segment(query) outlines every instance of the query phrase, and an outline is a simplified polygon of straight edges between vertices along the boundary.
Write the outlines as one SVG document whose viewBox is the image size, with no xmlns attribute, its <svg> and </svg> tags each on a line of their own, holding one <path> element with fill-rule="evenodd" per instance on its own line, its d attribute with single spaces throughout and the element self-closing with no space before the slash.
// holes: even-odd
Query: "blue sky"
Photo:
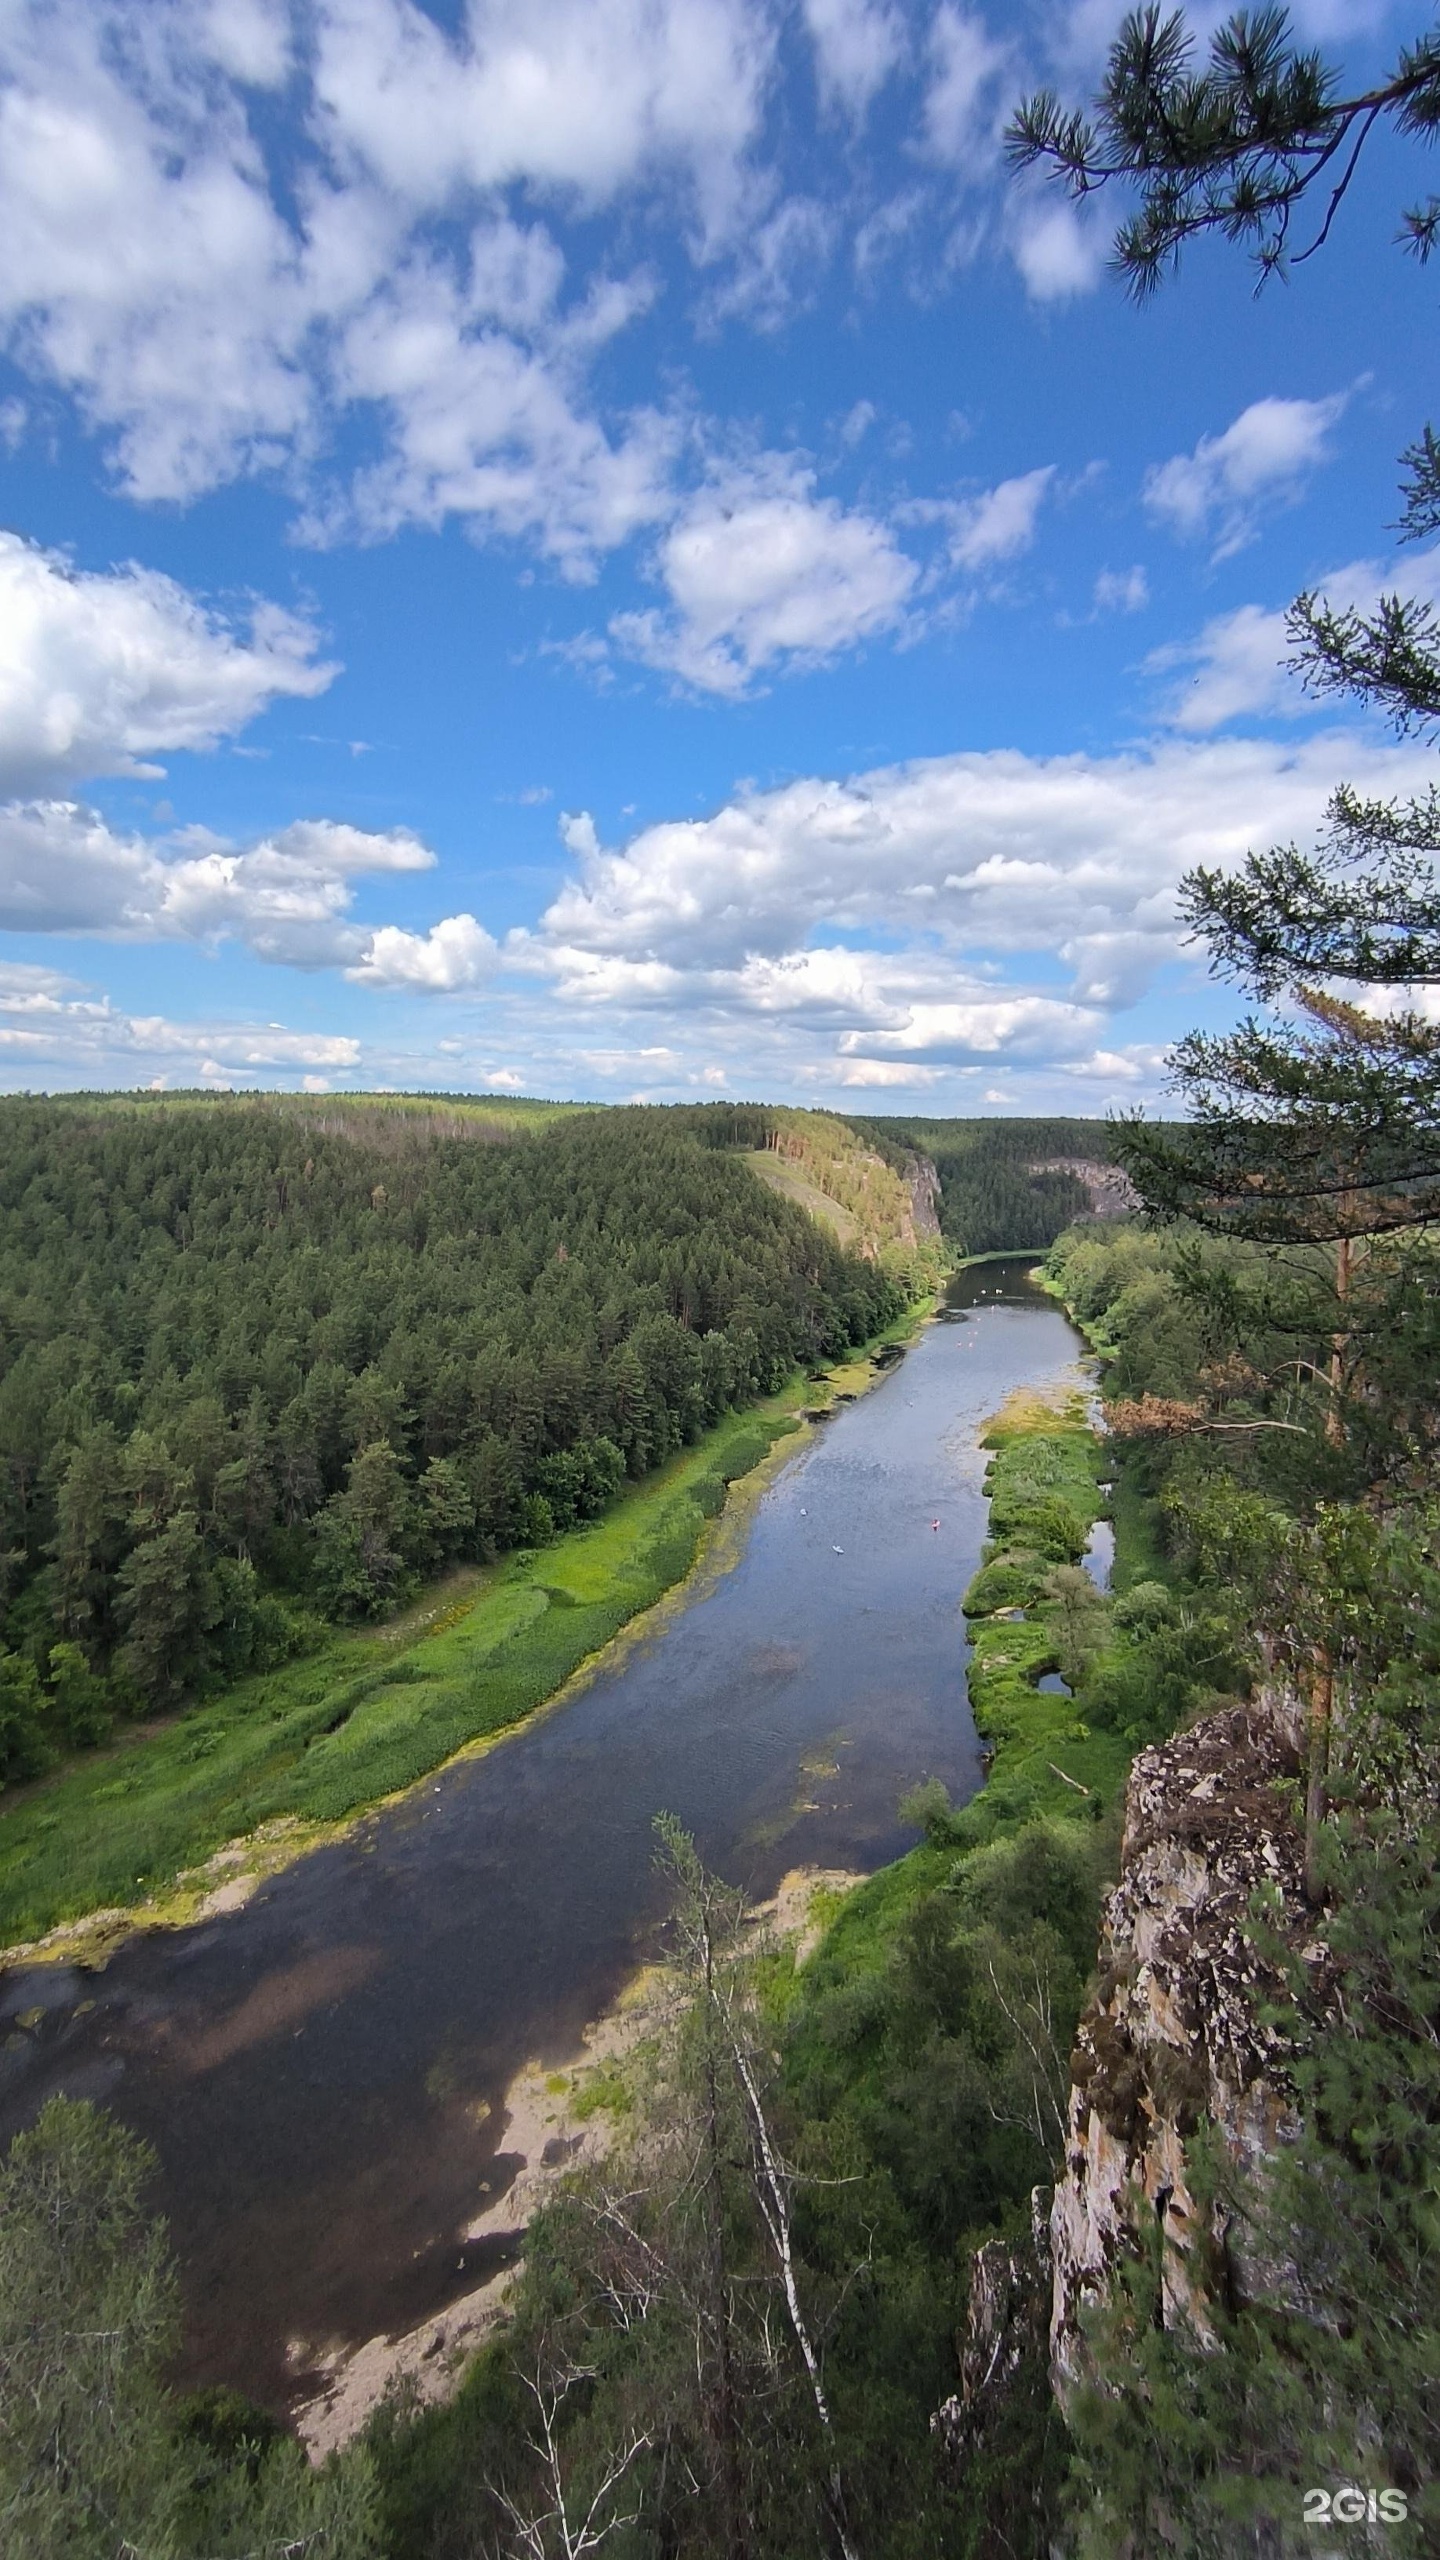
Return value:
<svg viewBox="0 0 1440 2560">
<path fill-rule="evenodd" d="M 1159 1096 L 1166 1042 L 1229 1005 L 1177 939 L 1174 886 L 1187 864 L 1310 833 L 1341 775 L 1389 793 L 1430 779 L 1425 751 L 1302 696 L 1282 668 L 1284 604 L 1303 585 L 1362 600 L 1395 576 L 1396 454 L 1435 410 L 1436 279 L 1392 246 L 1399 208 L 1434 183 L 1417 150 L 1380 141 L 1323 256 L 1256 299 L 1239 256 L 1207 248 L 1142 312 L 1103 273 L 1105 230 L 1005 176 L 998 135 L 1017 97 L 1041 80 L 1085 96 L 1120 13 L 1105 5 L 964 8 L 957 0 L 517 0 L 6 0 L 0 40 L 0 1081 L 24 1088 L 148 1084 L 448 1087 L 615 1098 L 745 1094 L 874 1110 L 1103 1109 Z M 1420 23 L 1378 1 L 1311 0 L 1298 22 L 1364 78 Z M 1440 588 L 1440 554 L 1400 559 L 1415 592 Z"/>
</svg>

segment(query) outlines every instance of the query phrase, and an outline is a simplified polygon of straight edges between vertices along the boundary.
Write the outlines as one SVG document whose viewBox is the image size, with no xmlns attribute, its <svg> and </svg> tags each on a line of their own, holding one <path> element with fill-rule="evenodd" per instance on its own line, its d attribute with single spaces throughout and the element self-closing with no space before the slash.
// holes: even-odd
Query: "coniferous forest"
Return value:
<svg viewBox="0 0 1440 2560">
<path fill-rule="evenodd" d="M 1382 2560 L 1440 2550 L 1440 1173 L 1440 797 L 1374 800 L 1339 782 L 1319 837 L 1185 875 L 1182 919 L 1245 1011 L 1171 1052 L 1171 1117 L 981 1123 L 810 1115 L 743 1103 L 657 1111 L 276 1097 L 18 1099 L 0 1104 L 0 1774 L 13 1868 L 92 1827 L 46 1911 L 94 1915 L 112 1826 L 126 1845 L 220 1744 L 224 1709 L 271 1715 L 295 1764 L 359 1703 L 387 1742 L 407 1714 L 405 1664 L 287 1712 L 265 1679 L 401 1612 L 427 1582 L 471 1576 L 461 1614 L 581 1523 L 587 1539 L 728 1433 L 614 1613 L 566 1585 L 522 1592 L 540 1647 L 486 1732 L 535 1706 L 689 1564 L 704 1524 L 842 1358 L 913 1321 L 960 1254 L 1041 1254 L 1031 1312 L 1065 1307 L 1095 1366 L 1018 1388 L 982 1427 L 987 1536 L 950 1628 L 984 1762 L 967 1802 L 927 1780 L 904 1801 L 910 1852 L 864 1878 L 814 1878 L 802 1937 L 710 1871 L 673 1817 L 652 1826 L 669 1918 L 628 2040 L 555 2077 L 573 2109 L 491 2325 L 433 2388 L 439 2334 L 324 2460 L 309 2461 L 279 2408 L 178 2385 L 184 2289 L 154 2204 L 155 2155 L 90 2095 L 51 2097 L 0 2162 L 0 2546 L 28 2560 L 827 2560 Z M 1128 188 L 1114 264 L 1142 299 L 1203 234 L 1247 244 L 1263 281 L 1285 270 L 1308 196 L 1323 247 L 1371 132 L 1440 133 L 1440 41 L 1424 35 L 1359 96 L 1271 10 L 1213 31 L 1146 9 L 1121 26 L 1089 114 L 1043 90 L 1014 116 L 1008 149 L 1083 200 Z M 1338 609 L 1305 594 L 1289 617 L 1300 672 L 1414 734 L 1440 723 L 1440 620 L 1422 585 Z M 477 1735 L 475 1689 L 406 1761 L 305 1807 L 341 1819 Z M 1440 533 L 1440 442 L 1428 424 L 1402 457 L 1402 540 Z M 106 1754 L 160 1773 L 140 1816 L 74 1784 Z M 1424 259 L 1440 241 L 1438 198 L 1406 211 L 1400 236 Z M 45 2002 L 15 2017 L 0 2063 L 40 2050 Z"/>
<path fill-rule="evenodd" d="M 0 1442 L 4 1451 L 4 1613 L 0 1684 L 0 1778 L 33 1776 L 55 1752 L 101 1741 L 117 1719 L 154 1712 L 303 1648 L 317 1621 L 378 1616 L 448 1563 L 539 1542 L 595 1512 L 724 1413 L 880 1330 L 906 1303 L 904 1275 L 845 1253 L 803 1213 L 764 1189 L 732 1156 L 661 1113 L 580 1114 L 501 1144 L 411 1130 L 403 1147 L 365 1117 L 236 1104 L 107 1106 L 15 1100 L 0 1104 Z"/>
</svg>

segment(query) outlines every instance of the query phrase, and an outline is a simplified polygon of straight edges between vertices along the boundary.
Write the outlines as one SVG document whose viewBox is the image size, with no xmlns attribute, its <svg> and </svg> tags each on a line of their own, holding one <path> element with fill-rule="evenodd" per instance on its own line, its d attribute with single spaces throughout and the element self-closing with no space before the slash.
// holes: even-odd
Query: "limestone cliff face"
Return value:
<svg viewBox="0 0 1440 2560">
<path fill-rule="evenodd" d="M 920 1240 L 939 1240 L 941 1233 L 939 1214 L 940 1182 L 937 1168 L 929 1156 L 916 1152 L 908 1155 L 904 1177 L 910 1204 L 909 1233 L 904 1240 L 912 1244 Z"/>
<path fill-rule="evenodd" d="M 1280 1692 L 1263 1692 L 1253 1702 L 1220 1712 L 1136 1759 L 1129 1782 L 1120 1878 L 1105 1907 L 1097 1988 L 1081 2023 L 1073 2065 L 1067 2149 L 1050 2216 L 1052 2380 L 1061 2404 L 1087 2369 L 1081 2323 L 1087 2306 L 1108 2294 L 1115 2268 L 1161 2225 L 1164 2315 L 1205 2337 L 1212 2330 L 1200 2242 L 1213 2244 L 1232 2300 L 1297 2299 L 1294 2269 L 1256 2263 L 1238 2223 L 1201 2231 L 1183 2156 L 1186 2138 L 1208 2117 L 1236 2165 L 1255 2171 L 1297 2128 L 1282 2029 L 1264 2018 L 1284 1996 L 1283 1975 L 1250 1943 L 1246 1924 L 1259 1888 L 1278 1895 L 1278 1931 L 1307 1963 L 1312 1991 L 1324 2003 L 1328 1982 L 1302 1889 L 1303 1842 L 1280 1782 L 1299 1773 L 1299 1708 Z"/>
<path fill-rule="evenodd" d="M 1129 1216 L 1141 1206 L 1139 1195 L 1122 1169 L 1115 1165 L 1085 1158 L 1061 1157 L 1031 1164 L 1026 1168 L 1031 1174 L 1068 1173 L 1082 1183 L 1088 1195 L 1091 1216 L 1102 1219 L 1115 1219 Z"/>
</svg>

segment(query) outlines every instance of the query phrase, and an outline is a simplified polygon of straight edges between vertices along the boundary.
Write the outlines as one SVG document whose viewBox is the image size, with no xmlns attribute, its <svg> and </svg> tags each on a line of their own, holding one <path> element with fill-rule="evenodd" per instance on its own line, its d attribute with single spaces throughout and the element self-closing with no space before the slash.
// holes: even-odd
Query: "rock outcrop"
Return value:
<svg viewBox="0 0 1440 2560">
<path fill-rule="evenodd" d="M 1072 1176 L 1084 1186 L 1088 1197 L 1090 1216 L 1102 1219 L 1118 1219 L 1133 1214 L 1140 1206 L 1139 1196 L 1128 1177 L 1119 1166 L 1096 1160 L 1077 1158 L 1058 1158 L 1030 1164 L 1027 1169 L 1030 1174 L 1064 1173 Z"/>
<path fill-rule="evenodd" d="M 1329 1983 L 1303 1892 L 1303 1842 L 1284 1782 L 1299 1773 L 1298 1709 L 1280 1692 L 1264 1692 L 1137 1756 L 1129 1781 L 1120 1878 L 1105 1907 L 1097 1988 L 1081 2023 L 1073 2062 L 1067 2150 L 1050 2217 L 1052 2379 L 1061 2404 L 1087 2370 L 1082 2320 L 1088 2306 L 1108 2295 L 1116 2268 L 1161 2226 L 1164 2318 L 1204 2339 L 1213 2334 L 1208 2290 L 1217 2266 L 1231 2300 L 1298 2300 L 1295 2270 L 1257 2262 L 1247 2231 L 1218 2209 L 1203 2221 L 1187 2175 L 1186 2139 L 1208 2118 L 1237 2169 L 1255 2173 L 1297 2129 L 1283 2023 L 1271 2023 L 1287 1999 L 1284 1971 L 1254 1945 L 1250 1920 L 1257 1892 L 1268 1889 L 1273 1927 L 1306 1964 L 1311 1994 L 1325 2006 Z"/>
<path fill-rule="evenodd" d="M 957 2468 L 989 2437 L 1026 2370 L 1046 2355 L 1051 2282 L 1049 2231 L 1050 2190 L 1037 2186 L 1031 2197 L 1031 2232 L 1017 2241 L 992 2240 L 973 2254 L 966 2332 L 960 2345 L 958 2389 L 930 2419 L 931 2430 Z"/>
<path fill-rule="evenodd" d="M 941 1235 L 939 1212 L 940 1180 L 936 1166 L 928 1156 L 920 1153 L 907 1154 L 904 1178 L 910 1202 L 910 1232 L 905 1241 L 913 1243 L 921 1239 L 938 1240 Z"/>
</svg>

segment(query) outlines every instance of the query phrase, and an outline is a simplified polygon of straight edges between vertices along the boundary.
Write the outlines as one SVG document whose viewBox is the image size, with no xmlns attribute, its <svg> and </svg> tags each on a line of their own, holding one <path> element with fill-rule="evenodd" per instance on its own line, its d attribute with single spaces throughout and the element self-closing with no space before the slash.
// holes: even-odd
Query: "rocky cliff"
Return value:
<svg viewBox="0 0 1440 2560">
<path fill-rule="evenodd" d="M 1295 2269 L 1258 2261 L 1246 2229 L 1219 2210 L 1203 2218 L 1188 2177 L 1184 2145 L 1203 2119 L 1211 2122 L 1236 2167 L 1258 2172 L 1297 2126 L 1286 2061 L 1285 1976 L 1278 1961 L 1257 1951 L 1249 1924 L 1257 1893 L 1266 1890 L 1276 1936 L 1301 1957 L 1323 2014 L 1330 1986 L 1303 1890 L 1303 1841 L 1287 1786 L 1300 1772 L 1300 1709 L 1283 1692 L 1266 1691 L 1137 1756 L 1129 1778 L 1119 1879 L 1105 1904 L 1097 1984 L 1081 2021 L 1074 2054 L 1066 2152 L 1052 2201 L 1037 2189 L 1031 2240 L 989 2244 L 977 2254 L 957 2394 L 936 2417 L 936 2429 L 962 2459 L 988 2430 L 1008 2383 L 1037 2347 L 1048 2309 L 1050 2378 L 1061 2407 L 1087 2373 L 1084 2314 L 1109 2294 L 1118 2267 L 1161 2233 L 1163 2316 L 1205 2339 L 1217 2283 L 1230 2301 L 1304 2302 Z"/>
<path fill-rule="evenodd" d="M 1285 1781 L 1299 1774 L 1299 1710 L 1281 1692 L 1264 1692 L 1136 1758 L 1129 1782 L 1120 1878 L 1105 1907 L 1097 1988 L 1081 2023 L 1073 2062 L 1068 2143 L 1050 2217 L 1052 2376 L 1061 2404 L 1086 2367 L 1081 2323 L 1088 2304 L 1107 2292 L 1116 2263 L 1161 2228 L 1164 2318 L 1210 2333 L 1207 2284 L 1222 2283 L 1231 2302 L 1297 2300 L 1294 2270 L 1256 2262 L 1244 2227 L 1223 2217 L 1203 2230 L 1187 2175 L 1184 2144 L 1204 2118 L 1215 2128 L 1233 2165 L 1254 2174 L 1297 2127 L 1286 2064 L 1285 1977 L 1278 1960 L 1258 1952 L 1248 1923 L 1259 1892 L 1270 1897 L 1272 1927 L 1308 1967 L 1312 1996 L 1326 2002 L 1325 1958 L 1303 1892 L 1303 1842 Z"/>
<path fill-rule="evenodd" d="M 938 1241 L 941 1235 L 939 1208 L 941 1186 L 937 1168 L 929 1156 L 918 1152 L 908 1153 L 904 1178 L 909 1196 L 911 1229 L 908 1242 L 922 1239 Z"/>
<path fill-rule="evenodd" d="M 1094 1159 L 1074 1157 L 1060 1157 L 1032 1163 L 1026 1168 L 1032 1175 L 1060 1173 L 1069 1174 L 1082 1184 L 1088 1194 L 1090 1215 L 1100 1219 L 1118 1219 L 1132 1215 L 1141 1206 L 1139 1196 L 1129 1178 L 1119 1166 Z"/>
</svg>

